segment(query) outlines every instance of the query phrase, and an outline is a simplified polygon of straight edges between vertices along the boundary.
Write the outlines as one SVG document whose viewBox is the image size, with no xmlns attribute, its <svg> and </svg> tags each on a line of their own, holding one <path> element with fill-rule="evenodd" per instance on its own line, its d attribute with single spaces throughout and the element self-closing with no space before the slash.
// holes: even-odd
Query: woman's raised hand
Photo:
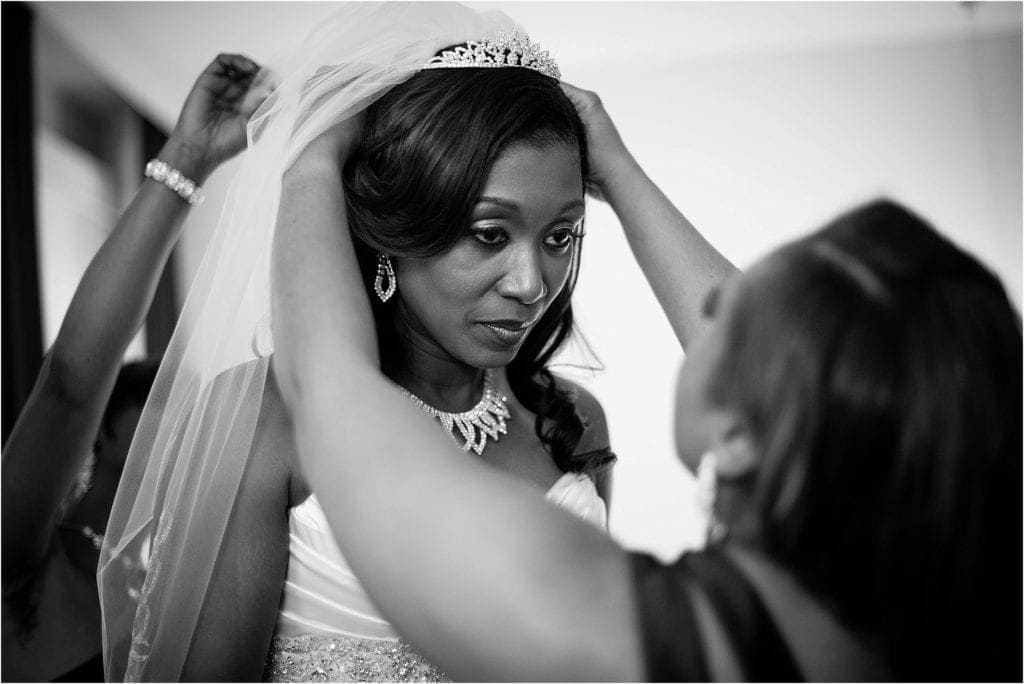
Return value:
<svg viewBox="0 0 1024 684">
<path fill-rule="evenodd" d="M 249 119 L 269 93 L 267 81 L 258 64 L 245 56 L 234 54 L 219 54 L 198 77 L 184 104 L 174 129 L 160 157 L 183 172 L 199 184 L 222 163 L 234 156 L 246 147 L 246 127 Z"/>
<path fill-rule="evenodd" d="M 695 337 L 706 328 L 708 321 L 703 315 L 703 301 L 709 291 L 720 284 L 737 269 L 712 246 L 646 174 L 628 150 L 597 95 L 562 82 L 562 88 L 576 108 L 586 128 L 591 181 L 588 192 L 597 198 L 608 202 L 618 217 L 637 262 L 645 273 L 684 350 Z"/>
<path fill-rule="evenodd" d="M 360 112 L 337 123 L 312 140 L 300 154 L 286 175 L 292 177 L 308 174 L 329 174 L 335 176 L 340 184 L 341 171 L 345 162 L 361 141 L 365 112 Z"/>
<path fill-rule="evenodd" d="M 591 179 L 588 191 L 591 195 L 603 200 L 607 198 L 609 181 L 613 179 L 616 173 L 615 169 L 632 159 L 615 126 L 596 93 L 584 90 L 563 81 L 560 86 L 575 107 L 586 128 L 588 148 L 588 157 Z"/>
</svg>

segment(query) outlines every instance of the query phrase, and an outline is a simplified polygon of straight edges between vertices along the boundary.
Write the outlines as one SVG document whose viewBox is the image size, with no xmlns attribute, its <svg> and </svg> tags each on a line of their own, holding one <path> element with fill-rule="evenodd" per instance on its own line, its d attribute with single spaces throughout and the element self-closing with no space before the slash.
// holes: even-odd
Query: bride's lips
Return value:
<svg viewBox="0 0 1024 684">
<path fill-rule="evenodd" d="M 478 323 L 490 333 L 493 338 L 503 346 L 512 347 L 518 345 L 525 337 L 528 333 L 534 322 L 530 320 L 525 321 L 512 319 L 505 319 L 501 320 L 483 321 Z"/>
</svg>

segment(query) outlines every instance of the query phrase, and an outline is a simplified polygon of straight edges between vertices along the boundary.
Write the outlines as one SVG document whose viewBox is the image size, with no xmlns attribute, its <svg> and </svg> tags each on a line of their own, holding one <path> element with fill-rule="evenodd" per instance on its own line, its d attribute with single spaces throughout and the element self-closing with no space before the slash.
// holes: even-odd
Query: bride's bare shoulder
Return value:
<svg viewBox="0 0 1024 684">
<path fill-rule="evenodd" d="M 557 385 L 559 389 L 570 394 L 574 403 L 576 412 L 584 423 L 584 434 L 577 449 L 577 454 L 607 448 L 609 444 L 607 422 L 603 408 L 599 400 L 586 388 L 582 385 L 561 375 L 554 375 Z"/>
</svg>

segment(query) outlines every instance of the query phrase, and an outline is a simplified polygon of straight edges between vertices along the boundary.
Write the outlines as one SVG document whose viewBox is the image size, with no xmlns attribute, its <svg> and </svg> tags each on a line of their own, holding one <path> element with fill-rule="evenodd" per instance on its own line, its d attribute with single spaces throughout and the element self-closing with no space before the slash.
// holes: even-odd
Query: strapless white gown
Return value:
<svg viewBox="0 0 1024 684">
<path fill-rule="evenodd" d="M 264 677 L 268 681 L 446 681 L 445 676 L 402 641 L 389 623 L 382 618 L 361 586 L 335 542 L 319 503 L 314 494 L 290 511 L 289 564 L 273 643 Z M 547 491 L 546 498 L 603 530 L 608 526 L 606 508 L 590 478 L 580 473 L 566 473 Z"/>
</svg>

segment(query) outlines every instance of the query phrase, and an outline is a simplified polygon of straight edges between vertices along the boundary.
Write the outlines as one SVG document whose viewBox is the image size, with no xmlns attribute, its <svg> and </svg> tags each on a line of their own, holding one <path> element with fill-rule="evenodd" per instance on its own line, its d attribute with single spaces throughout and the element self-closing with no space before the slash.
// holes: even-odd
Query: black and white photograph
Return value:
<svg viewBox="0 0 1024 684">
<path fill-rule="evenodd" d="M 875 681 L 1024 682 L 1024 459 L 1022 1 L 435 1 L 2 1 L 2 582 L 2 682 Z"/>
</svg>

